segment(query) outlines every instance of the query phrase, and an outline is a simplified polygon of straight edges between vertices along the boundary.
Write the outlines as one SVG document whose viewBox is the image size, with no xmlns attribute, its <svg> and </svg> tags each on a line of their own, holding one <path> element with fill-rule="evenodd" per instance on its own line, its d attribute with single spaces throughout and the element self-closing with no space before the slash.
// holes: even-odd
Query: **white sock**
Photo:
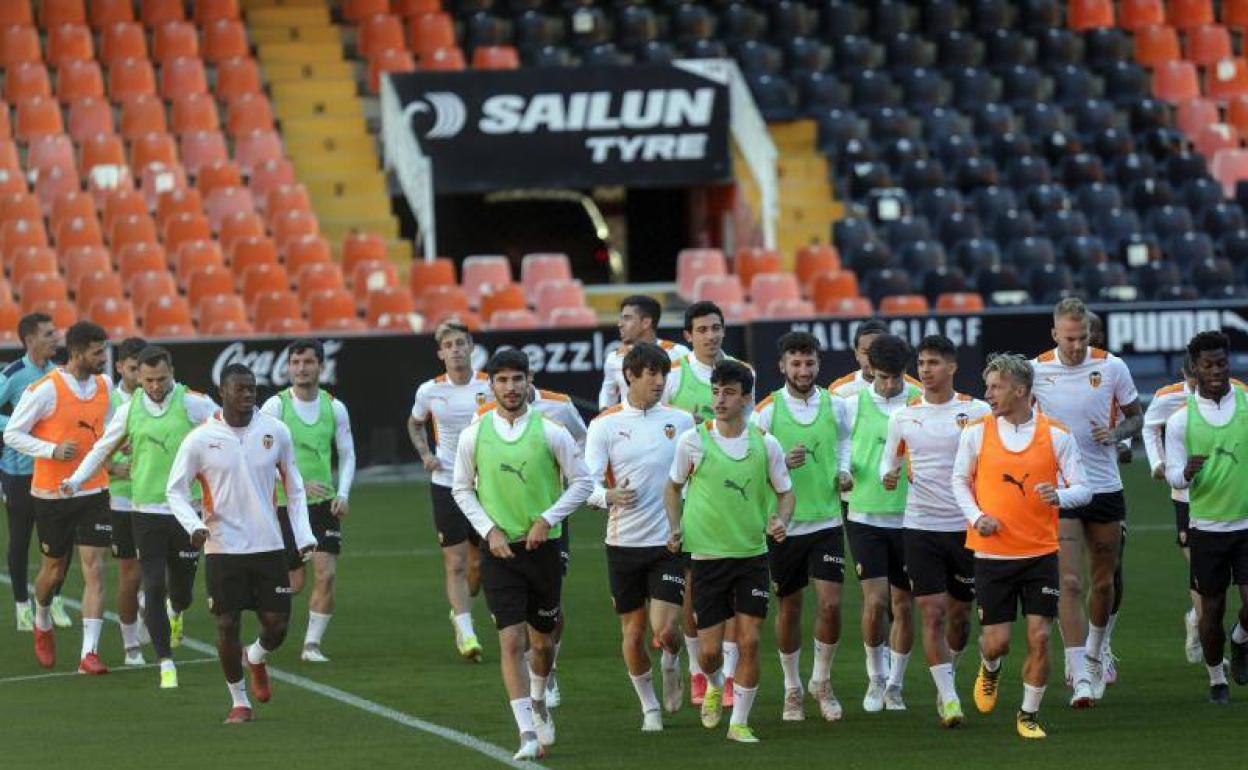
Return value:
<svg viewBox="0 0 1248 770">
<path fill-rule="evenodd" d="M 1105 635 L 1103 645 L 1103 649 L 1107 649 L 1111 647 L 1111 642 L 1113 633 L 1118 617 L 1118 613 L 1111 613 L 1108 619 L 1105 629 Z"/>
<path fill-rule="evenodd" d="M 900 688 L 903 687 L 906 670 L 910 657 L 910 653 L 904 653 L 890 652 L 890 658 L 891 664 L 889 672 L 887 686 Z"/>
<path fill-rule="evenodd" d="M 139 624 L 137 621 L 130 624 L 120 623 L 121 633 L 123 640 L 123 645 L 126 650 L 134 649 L 140 647 L 139 636 Z"/>
<path fill-rule="evenodd" d="M 706 675 L 708 681 L 708 685 L 717 689 L 722 690 L 724 686 L 725 678 L 723 670 L 722 668 Z"/>
<path fill-rule="evenodd" d="M 1190 606 L 1186 614 L 1189 621 L 1194 624 L 1199 622 L 1199 614 L 1195 606 Z"/>
<path fill-rule="evenodd" d="M 85 657 L 89 654 L 97 652 L 99 640 L 104 622 L 101 618 L 83 618 L 83 637 L 80 658 Z"/>
<path fill-rule="evenodd" d="M 466 612 L 454 615 L 454 623 L 462 636 L 475 636 L 475 632 L 471 613 Z"/>
<path fill-rule="evenodd" d="M 729 725 L 747 725 L 749 716 L 757 691 L 757 687 L 744 687 L 734 683 L 733 690 L 734 700 L 733 709 Z"/>
<path fill-rule="evenodd" d="M 932 678 L 937 689 L 940 702 L 945 703 L 958 699 L 954 683 L 953 664 L 940 664 L 929 668 Z"/>
<path fill-rule="evenodd" d="M 309 616 L 307 629 L 304 642 L 305 646 L 319 646 L 328 625 L 332 617 L 332 614 L 324 614 L 309 611 Z"/>
<path fill-rule="evenodd" d="M 814 643 L 814 660 L 811 677 L 812 681 L 827 681 L 830 677 L 830 671 L 837 648 L 839 643 L 826 644 L 815 638 Z"/>
<path fill-rule="evenodd" d="M 1088 680 L 1088 675 L 1086 663 L 1086 651 L 1085 647 L 1070 647 L 1065 650 L 1068 667 L 1069 666 L 1071 677 L 1071 681 L 1075 683 Z"/>
<path fill-rule="evenodd" d="M 866 663 L 868 676 L 871 681 L 881 681 L 885 680 L 887 676 L 886 662 L 886 649 L 884 645 L 872 646 L 864 644 L 866 656 Z"/>
<path fill-rule="evenodd" d="M 234 707 L 241 707 L 250 708 L 251 705 L 246 692 L 246 677 L 234 683 L 226 682 L 231 695 Z"/>
<path fill-rule="evenodd" d="M 724 662 L 723 663 L 723 670 L 726 678 L 730 679 L 735 677 L 735 672 L 739 658 L 739 648 L 737 642 L 724 642 L 722 648 Z"/>
<path fill-rule="evenodd" d="M 640 675 L 630 675 L 633 686 L 639 698 L 643 714 L 660 710 L 660 705 L 653 686 L 652 671 L 648 671 Z"/>
<path fill-rule="evenodd" d="M 54 627 L 50 616 L 50 605 L 45 606 L 35 602 L 35 625 L 41 631 L 49 631 Z"/>
<path fill-rule="evenodd" d="M 529 671 L 530 679 L 530 700 L 535 701 L 544 702 L 547 677 L 538 675 L 531 670 Z"/>
<path fill-rule="evenodd" d="M 167 616 L 171 621 L 176 620 L 181 613 L 175 610 L 172 605 L 170 600 L 166 600 L 166 612 Z"/>
<path fill-rule="evenodd" d="M 684 638 L 688 661 L 688 669 L 691 676 L 704 673 L 701 669 L 699 661 L 700 651 L 700 643 L 697 636 L 686 636 Z"/>
<path fill-rule="evenodd" d="M 1102 626 L 1098 626 L 1090 624 L 1085 646 L 1085 652 L 1086 656 L 1099 660 L 1102 658 L 1103 647 L 1106 634 L 1106 627 Z"/>
<path fill-rule="evenodd" d="M 1022 711 L 1033 714 L 1038 713 L 1046 686 L 1035 686 L 1024 683 L 1024 695 L 1021 708 Z"/>
<path fill-rule="evenodd" d="M 661 655 L 661 668 L 665 671 L 671 672 L 679 669 L 679 657 L 678 653 L 673 653 L 663 648 Z"/>
<path fill-rule="evenodd" d="M 791 653 L 780 652 L 779 655 L 784 677 L 784 686 L 786 691 L 792 689 L 801 689 L 800 670 L 800 661 L 801 651 L 800 648 Z"/>
<path fill-rule="evenodd" d="M 535 733 L 534 719 L 532 705 L 530 698 L 526 697 L 510 700 L 510 705 L 519 731 L 522 735 L 526 733 Z"/>
<path fill-rule="evenodd" d="M 162 673 L 166 671 L 176 670 L 176 665 L 172 659 L 161 659 L 160 662 L 160 669 Z"/>
<path fill-rule="evenodd" d="M 265 662 L 266 657 L 269 651 L 265 649 L 258 639 L 246 648 L 246 655 L 248 663 L 252 665 L 259 665 Z"/>
<path fill-rule="evenodd" d="M 1001 658 L 991 659 L 981 656 L 981 660 L 986 670 L 990 672 L 995 672 L 999 670 L 1001 665 Z"/>
<path fill-rule="evenodd" d="M 1231 641 L 1237 644 L 1243 644 L 1248 643 L 1248 632 L 1237 622 L 1233 628 L 1231 634 Z"/>
<path fill-rule="evenodd" d="M 557 668 L 559 656 L 562 642 L 559 641 L 554 644 L 553 647 L 551 670 L 552 674 Z"/>
<path fill-rule="evenodd" d="M 1226 671 L 1222 663 L 1212 666 L 1206 665 L 1211 685 L 1227 684 Z"/>
</svg>

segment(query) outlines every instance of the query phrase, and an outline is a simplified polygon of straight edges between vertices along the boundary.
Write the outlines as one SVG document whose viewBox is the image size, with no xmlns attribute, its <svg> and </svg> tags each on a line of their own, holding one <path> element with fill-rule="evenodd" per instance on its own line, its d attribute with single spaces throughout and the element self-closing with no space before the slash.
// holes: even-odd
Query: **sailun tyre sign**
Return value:
<svg viewBox="0 0 1248 770">
<path fill-rule="evenodd" d="M 726 70 L 722 79 L 715 68 L 699 67 L 697 72 L 675 65 L 450 72 L 413 72 L 391 76 L 406 123 L 432 161 L 435 193 L 477 192 L 521 187 L 663 186 L 720 183 L 730 180 L 729 132 L 730 114 Z"/>
</svg>

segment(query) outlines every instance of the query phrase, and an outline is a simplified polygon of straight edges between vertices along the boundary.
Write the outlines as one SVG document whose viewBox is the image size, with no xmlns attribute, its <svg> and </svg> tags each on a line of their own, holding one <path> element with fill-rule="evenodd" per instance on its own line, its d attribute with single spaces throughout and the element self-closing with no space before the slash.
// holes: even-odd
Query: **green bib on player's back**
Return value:
<svg viewBox="0 0 1248 770">
<path fill-rule="evenodd" d="M 132 494 L 132 479 L 115 479 L 110 474 L 109 492 L 112 497 L 130 499 Z M 114 413 L 126 403 L 122 395 L 115 388 L 110 394 L 110 400 Z M 110 461 L 115 464 L 122 463 L 130 463 L 130 454 L 119 449 L 111 455 Z M 135 394 L 131 394 L 132 399 Z M 124 441 L 122 446 L 126 446 Z"/>
<path fill-rule="evenodd" d="M 137 392 L 132 399 L 127 422 L 127 432 L 132 449 L 131 468 L 132 487 L 131 498 L 134 505 L 166 503 L 166 487 L 177 450 L 182 441 L 194 426 L 187 413 L 184 400 L 185 386 L 177 383 L 168 397 L 169 405 L 160 416 L 153 416 L 143 404 L 143 396 Z M 194 491 L 199 498 L 199 485 L 195 484 Z"/>
<path fill-rule="evenodd" d="M 790 469 L 796 501 L 793 520 L 807 522 L 828 520 L 839 515 L 840 502 L 837 491 L 838 469 L 837 445 L 839 433 L 829 394 L 821 388 L 817 388 L 819 406 L 813 422 L 808 425 L 798 421 L 788 407 L 784 387 L 772 394 L 773 412 L 771 423 L 771 431 L 786 452 L 800 444 L 807 448 L 806 461 L 801 467 Z"/>
<path fill-rule="evenodd" d="M 336 423 L 332 406 L 332 397 L 323 390 L 318 390 L 319 407 L 316 422 L 307 424 L 298 414 L 292 401 L 293 395 L 289 388 L 278 393 L 281 404 L 281 418 L 291 432 L 296 465 L 305 484 L 310 481 L 318 482 L 332 491 L 328 494 L 315 497 L 308 495 L 308 505 L 334 498 L 332 466 L 332 449 L 336 431 Z M 285 504 L 284 486 L 279 485 L 279 504 Z"/>
<path fill-rule="evenodd" d="M 477 497 L 489 516 L 511 542 L 524 538 L 535 521 L 558 500 L 562 492 L 561 474 L 558 463 L 546 440 L 542 414 L 531 409 L 528 423 L 520 437 L 510 442 L 502 438 L 494 428 L 494 416 L 489 414 L 482 416 L 475 448 L 475 461 L 477 469 Z M 562 525 L 550 529 L 549 539 L 559 538 L 562 531 Z"/>
<path fill-rule="evenodd" d="M 1193 520 L 1230 521 L 1248 518 L 1248 397 L 1238 388 L 1232 387 L 1235 400 L 1235 413 L 1227 424 L 1219 427 L 1211 425 L 1201 414 L 1194 395 L 1187 398 L 1188 420 L 1186 435 L 1186 447 L 1189 457 L 1201 455 L 1208 457 L 1201 470 L 1192 480 L 1190 488 L 1190 515 Z"/>
<path fill-rule="evenodd" d="M 717 558 L 746 558 L 764 554 L 768 551 L 765 530 L 770 514 L 772 493 L 769 483 L 768 458 L 762 432 L 753 425 L 747 426 L 750 446 L 745 457 L 737 461 L 726 454 L 710 434 L 705 422 L 696 427 L 702 444 L 703 457 L 689 479 L 682 523 L 684 547 L 689 553 Z"/>
<path fill-rule="evenodd" d="M 857 410 L 852 436 L 851 473 L 855 484 L 849 496 L 849 510 L 859 513 L 903 515 L 905 507 L 909 484 L 906 474 L 901 474 L 896 489 L 892 491 L 885 490 L 879 476 L 880 463 L 887 438 L 888 415 L 879 409 L 873 400 L 870 388 L 865 388 L 859 392 Z"/>
</svg>

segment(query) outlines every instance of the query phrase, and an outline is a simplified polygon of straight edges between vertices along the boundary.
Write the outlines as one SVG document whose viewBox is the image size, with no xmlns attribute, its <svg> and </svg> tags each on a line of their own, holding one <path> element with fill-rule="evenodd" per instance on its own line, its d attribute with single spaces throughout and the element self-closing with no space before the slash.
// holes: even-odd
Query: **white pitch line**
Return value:
<svg viewBox="0 0 1248 770">
<path fill-rule="evenodd" d="M 80 672 L 76 671 L 65 671 L 0 678 L 0 684 L 24 682 L 63 677 L 78 676 Z M 109 674 L 121 673 L 151 669 L 160 667 L 158 663 L 133 666 L 126 666 L 110 669 Z M 206 657 L 181 661 L 177 661 L 178 666 L 217 662 L 217 657 Z"/>
<path fill-rule="evenodd" d="M 427 721 L 337 688 L 274 667 L 268 666 L 269 675 L 273 678 L 415 730 L 441 738 L 488 757 L 510 767 L 528 770 L 549 770 L 540 763 L 514 760 L 510 751 L 466 733 Z M 183 645 L 198 652 L 216 655 L 216 648 L 208 643 L 184 636 Z M 52 677 L 72 674 L 70 672 L 57 672 L 52 674 L 32 675 L 26 678 Z M 81 608 L 80 602 L 66 598 L 64 604 L 76 610 Z M 105 619 L 118 623 L 118 618 L 114 612 L 105 612 Z M 11 584 L 11 577 L 6 573 L 0 573 L 0 582 Z"/>
</svg>

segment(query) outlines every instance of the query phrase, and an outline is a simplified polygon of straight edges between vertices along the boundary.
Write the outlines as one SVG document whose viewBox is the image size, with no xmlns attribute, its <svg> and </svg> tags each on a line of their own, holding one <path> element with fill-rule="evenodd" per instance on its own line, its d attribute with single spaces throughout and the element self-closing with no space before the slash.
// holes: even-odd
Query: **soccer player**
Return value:
<svg viewBox="0 0 1248 770">
<path fill-rule="evenodd" d="M 28 584 L 29 544 L 35 529 L 36 519 L 30 489 L 33 470 L 33 459 L 6 445 L 0 458 L 0 478 L 7 509 L 8 537 L 7 565 L 15 602 L 16 627 L 18 631 L 34 631 L 34 614 Z M 51 360 L 57 349 L 59 334 L 50 317 L 41 312 L 25 315 L 18 323 L 17 332 L 25 351 L 21 358 L 7 365 L 0 373 L 0 406 L 9 408 L 10 414 L 0 414 L 0 432 L 6 427 L 12 411 L 29 385 L 40 379 L 55 367 Z M 72 622 L 65 609 L 58 585 L 50 609 L 53 624 L 58 627 L 70 627 Z"/>
<path fill-rule="evenodd" d="M 354 442 L 347 407 L 318 386 L 324 359 L 324 349 L 320 340 L 304 338 L 292 342 L 287 352 L 287 372 L 291 387 L 269 398 L 260 410 L 283 421 L 291 433 L 295 448 L 295 455 L 307 496 L 309 521 L 317 542 L 311 561 L 316 573 L 309 603 L 309 618 L 300 659 L 307 662 L 329 662 L 321 649 L 321 640 L 332 617 L 338 554 L 341 550 L 341 521 L 349 513 L 349 495 L 355 472 Z M 281 504 L 277 511 L 283 532 L 292 589 L 298 595 L 305 583 L 304 561 L 294 546 L 287 507 Z M 338 483 L 334 485 L 331 458 L 336 450 L 338 461 Z"/>
<path fill-rule="evenodd" d="M 855 358 L 860 368 L 833 381 L 827 388 L 832 395 L 848 400 L 857 396 L 860 391 L 869 387 L 873 380 L 868 353 L 871 344 L 880 336 L 889 334 L 888 325 L 880 319 L 869 319 L 858 324 L 855 328 L 853 337 Z M 916 395 L 918 393 L 920 382 L 907 374 L 904 379 Z"/>
<path fill-rule="evenodd" d="M 1066 647 L 1066 661 L 1073 683 L 1072 706 L 1084 707 L 1103 696 L 1105 687 L 1104 642 L 1114 603 L 1114 576 L 1120 560 L 1122 525 L 1127 515 L 1115 445 L 1136 433 L 1143 424 L 1143 414 L 1131 375 L 1123 360 L 1101 349 L 1089 347 L 1088 311 L 1081 299 L 1067 298 L 1055 306 L 1052 335 L 1057 346 L 1033 359 L 1035 394 L 1040 409 L 1068 427 L 1078 443 L 1093 496 L 1088 505 L 1073 509 L 1064 507 L 1060 515 L 1062 588 L 1059 602 L 1062 634 Z M 1084 581 L 1085 553 L 1090 580 L 1085 609 Z M 1120 409 L 1124 419 L 1117 420 Z"/>
<path fill-rule="evenodd" d="M 110 521 L 107 474 L 101 469 L 72 496 L 63 497 L 59 487 L 75 470 L 103 432 L 112 412 L 108 381 L 102 374 L 107 363 L 107 334 L 103 328 L 90 322 L 77 322 L 66 331 L 67 365 L 46 374 L 26 389 L 4 431 L 4 445 L 35 459 L 31 487 L 42 560 L 37 582 L 34 638 L 36 659 L 47 669 L 55 664 L 55 641 L 50 611 L 52 597 L 67 575 L 70 547 L 77 542 L 84 582 L 82 606 L 83 634 L 78 671 L 87 674 L 106 674 L 108 670 L 98 657 L 98 643 L 103 624 L 105 559 L 110 543 Z"/>
<path fill-rule="evenodd" d="M 782 715 L 784 721 L 804 720 L 802 683 L 800 678 L 801 618 L 805 587 L 813 583 L 816 605 L 814 629 L 814 664 L 808 688 L 826 721 L 838 721 L 844 713 L 830 683 L 831 666 L 840 639 L 842 586 L 844 579 L 844 538 L 838 490 L 850 483 L 851 428 L 846 419 L 843 400 L 833 397 L 816 383 L 819 372 L 819 342 L 808 332 L 794 331 L 784 334 L 778 342 L 784 386 L 759 403 L 752 418 L 755 426 L 775 437 L 784 450 L 796 500 L 793 518 L 782 541 L 768 540 L 770 570 L 779 602 L 776 623 L 776 636 L 784 679 L 785 697 Z"/>
<path fill-rule="evenodd" d="M 586 500 L 594 487 L 577 447 L 567 430 L 528 405 L 530 381 L 528 355 L 512 348 L 495 353 L 486 366 L 492 394 L 498 405 L 462 431 L 456 451 L 453 492 L 457 503 L 482 540 L 482 580 L 487 602 L 499 633 L 502 675 L 522 742 L 515 759 L 538 759 L 555 740 L 555 727 L 545 702 L 546 682 L 553 656 L 552 632 L 561 609 L 562 572 L 557 544 L 561 522 Z M 529 676 L 524 661 L 526 630 L 530 649 Z"/>
<path fill-rule="evenodd" d="M 588 504 L 608 510 L 606 541 L 609 583 L 613 604 L 621 622 L 623 657 L 643 711 L 643 732 L 663 730 L 662 710 L 654 688 L 651 659 L 646 646 L 648 625 L 661 644 L 663 707 L 671 714 L 681 709 L 683 685 L 679 668 L 680 634 L 678 624 L 685 593 L 684 559 L 666 549 L 670 534 L 663 497 L 678 437 L 694 427 L 694 419 L 685 411 L 658 404 L 671 366 L 667 351 L 651 342 L 636 342 L 624 358 L 623 371 L 629 383 L 623 403 L 609 408 L 591 422 L 585 452 L 586 465 L 595 485 Z"/>
<path fill-rule="evenodd" d="M 135 377 L 141 388 L 117 407 L 102 436 L 75 471 L 62 485 L 62 492 L 71 495 L 111 461 L 115 463 L 119 447 L 128 446 L 126 494 L 134 539 L 145 592 L 144 619 L 160 665 L 160 688 L 169 690 L 178 686 L 177 670 L 172 658 L 172 648 L 181 642 L 184 611 L 190 606 L 198 560 L 198 547 L 193 547 L 187 533 L 172 514 L 166 489 L 177 448 L 193 428 L 209 420 L 218 408 L 212 399 L 175 381 L 171 353 L 163 347 L 148 344 L 135 357 Z"/>
<path fill-rule="evenodd" d="M 711 373 L 715 417 L 680 436 L 665 493 L 665 505 L 671 531 L 668 548 L 674 553 L 687 549 L 692 559 L 692 586 L 702 668 L 709 680 L 700 712 L 703 726 L 711 730 L 719 724 L 722 713 L 722 696 L 726 681 L 722 648 L 728 619 L 735 618 L 740 657 L 734 682 L 734 703 L 727 738 L 742 743 L 759 742 L 748 723 L 759 680 L 758 638 L 766 615 L 769 596 L 767 537 L 782 543 L 794 509 L 794 496 L 784 452 L 777 440 L 746 421 L 753 400 L 754 372 L 737 361 L 722 361 Z"/>
<path fill-rule="evenodd" d="M 491 398 L 488 380 L 484 373 L 473 371 L 471 360 L 474 343 L 468 327 L 449 320 L 439 325 L 433 334 L 438 346 L 437 355 L 446 368 L 445 373 L 425 382 L 418 388 L 408 423 L 409 436 L 426 470 L 430 471 L 433 515 L 444 562 L 447 595 L 457 651 L 466 660 L 480 662 L 484 653 L 476 635 L 471 614 L 472 600 L 480 590 L 480 557 L 478 535 L 451 494 L 456 449 L 460 434 L 472 421 L 478 409 Z M 432 423 L 435 446 L 431 449 L 426 433 L 426 423 Z"/>
<path fill-rule="evenodd" d="M 1093 495 L 1086 482 L 1077 442 L 1063 426 L 1032 407 L 1033 365 L 1020 355 L 1006 354 L 991 357 L 985 370 L 985 397 L 992 413 L 962 430 L 952 474 L 953 493 L 969 525 L 965 544 L 975 552 L 975 582 L 981 628 L 981 662 L 974 688 L 975 704 L 981 713 L 990 713 L 996 704 L 1002 659 L 1008 652 L 1012 625 L 1020 604 L 1026 622 L 1027 656 L 1023 666 L 1024 694 L 1015 729 L 1026 740 L 1046 737 L 1037 717 L 1049 675 L 1049 638 L 1060 589 L 1058 561 L 1058 510 L 1086 505 Z"/>
<path fill-rule="evenodd" d="M 658 301 L 648 295 L 630 295 L 621 300 L 618 323 L 621 345 L 608 354 L 604 362 L 604 378 L 598 401 L 599 410 L 604 410 L 623 402 L 628 390 L 628 383 L 623 368 L 623 360 L 633 345 L 644 342 L 659 345 L 666 353 L 672 362 L 679 360 L 690 352 L 685 346 L 656 338 L 662 310 Z"/>
<path fill-rule="evenodd" d="M 271 699 L 271 688 L 265 660 L 286 639 L 292 597 L 282 535 L 277 519 L 274 499 L 277 480 L 282 480 L 297 549 L 308 555 L 317 544 L 308 521 L 305 494 L 289 429 L 281 421 L 256 410 L 256 380 L 250 369 L 240 363 L 226 365 L 220 376 L 221 411 L 187 435 L 176 452 L 166 490 L 170 510 L 191 538 L 192 548 L 206 547 L 205 569 L 209 608 L 216 618 L 218 655 L 233 703 L 225 722 L 232 725 L 254 720 L 243 674 L 244 662 L 249 670 L 254 694 L 262 704 Z M 258 639 L 244 649 L 240 639 L 242 610 L 254 610 L 261 628 Z M 198 480 L 203 486 L 204 518 L 202 522 L 193 505 L 192 483 Z"/>
<path fill-rule="evenodd" d="M 988 404 L 954 391 L 953 379 L 957 370 L 955 345 L 941 334 L 924 337 L 917 349 L 917 367 L 924 394 L 890 416 L 879 472 L 885 489 L 895 489 L 905 466 L 910 486 L 905 509 L 903 535 L 906 570 L 921 616 L 924 651 L 937 692 L 937 713 L 945 727 L 954 727 L 962 723 L 963 713 L 954 682 L 954 669 L 968 641 L 971 603 L 974 598 L 974 554 L 966 548 L 966 522 L 951 488 L 951 474 L 962 428 L 991 412 Z"/>
<path fill-rule="evenodd" d="M 1181 369 L 1183 380 L 1160 388 L 1156 391 L 1145 412 L 1142 437 L 1152 477 L 1163 482 L 1167 479 L 1164 441 L 1166 423 L 1171 415 L 1186 405 L 1189 397 L 1196 392 L 1196 381 L 1190 361 L 1185 354 Z M 1199 620 L 1200 594 L 1189 585 L 1192 604 L 1184 613 L 1185 637 L 1185 655 L 1189 663 L 1199 663 L 1203 658 L 1198 624 Z M 1188 489 L 1171 487 L 1171 497 L 1174 506 L 1177 534 L 1176 541 L 1189 565 L 1191 560 L 1188 539 L 1190 527 L 1190 515 Z"/>
<path fill-rule="evenodd" d="M 717 364 L 725 360 L 734 360 L 723 351 L 724 323 L 722 310 L 712 302 L 704 301 L 691 304 L 684 313 L 684 335 L 692 350 L 674 363 L 667 380 L 661 402 L 691 413 L 696 421 L 713 420 L 711 373 Z M 683 624 L 691 683 L 691 703 L 701 706 L 708 680 L 697 664 L 701 657 L 698 647 L 698 636 L 689 634 L 696 628 L 692 591 L 686 590 L 683 612 Z M 734 620 L 729 618 L 723 646 L 725 662 L 724 671 L 729 685 L 724 694 L 724 706 L 734 705 L 732 683 L 739 657 Z M 687 573 L 687 586 L 692 576 Z"/>
<path fill-rule="evenodd" d="M 1210 683 L 1210 702 L 1228 704 L 1230 697 L 1223 657 L 1226 634 L 1222 625 L 1227 606 L 1226 591 L 1233 582 L 1238 588 L 1241 604 L 1231 636 L 1231 672 L 1236 684 L 1248 685 L 1248 476 L 1242 470 L 1248 462 L 1248 395 L 1230 382 L 1229 339 L 1220 331 L 1204 331 L 1194 336 L 1188 346 L 1188 355 L 1197 386 L 1184 405 L 1167 419 L 1165 436 L 1166 478 L 1172 487 L 1189 491 L 1190 519 L 1189 541 L 1191 585 L 1201 594 L 1199 632 Z"/>
<path fill-rule="evenodd" d="M 139 593 L 141 578 L 131 517 L 132 512 L 130 463 L 129 452 L 119 448 L 103 466 L 108 471 L 112 552 L 118 564 L 118 587 L 117 602 L 120 627 L 123 639 L 125 665 L 142 665 L 146 663 L 142 653 L 139 619 Z M 119 380 L 110 394 L 114 419 L 118 410 L 129 401 L 139 386 L 138 354 L 148 345 L 142 338 L 131 337 L 124 340 L 117 346 L 114 367 Z M 95 463 L 89 472 L 80 478 L 84 481 L 100 467 Z M 88 462 L 84 459 L 80 471 Z"/>
<path fill-rule="evenodd" d="M 890 416 L 919 395 L 919 390 L 907 383 L 905 373 L 914 355 L 909 345 L 897 335 L 877 335 L 868 349 L 871 384 L 845 401 L 846 421 L 851 427 L 851 464 L 852 488 L 849 493 L 846 532 L 863 593 L 862 628 L 869 682 L 862 706 L 868 712 L 906 709 L 902 689 L 913 640 L 912 599 L 910 581 L 905 572 L 903 527 L 909 483 L 903 476 L 891 490 L 885 487 L 879 474 Z"/>
</svg>

